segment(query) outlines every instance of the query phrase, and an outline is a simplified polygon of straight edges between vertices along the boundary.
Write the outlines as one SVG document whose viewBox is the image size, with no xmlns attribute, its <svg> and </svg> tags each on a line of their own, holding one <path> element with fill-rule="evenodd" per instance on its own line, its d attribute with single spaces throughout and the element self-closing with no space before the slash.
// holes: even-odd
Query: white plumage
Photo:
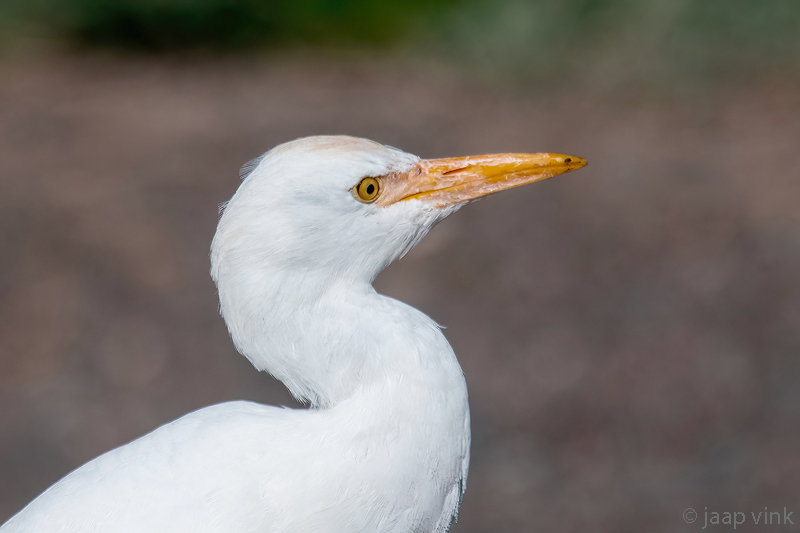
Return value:
<svg viewBox="0 0 800 533">
<path fill-rule="evenodd" d="M 466 385 L 458 362 L 436 323 L 419 311 L 375 292 L 370 283 L 381 270 L 412 248 L 432 226 L 472 198 L 581 167 L 586 161 L 556 154 L 519 154 L 428 161 L 370 141 L 348 137 L 312 137 L 281 145 L 259 159 L 223 211 L 211 249 L 212 275 L 219 289 L 220 308 L 237 349 L 258 368 L 274 375 L 311 409 L 293 410 L 237 401 L 208 407 L 187 415 L 82 466 L 51 487 L 0 528 L 1 533 L 38 532 L 238 532 L 445 532 L 456 514 L 466 484 L 470 436 Z M 375 188 L 361 194 L 359 185 L 366 176 L 374 178 Z"/>
</svg>

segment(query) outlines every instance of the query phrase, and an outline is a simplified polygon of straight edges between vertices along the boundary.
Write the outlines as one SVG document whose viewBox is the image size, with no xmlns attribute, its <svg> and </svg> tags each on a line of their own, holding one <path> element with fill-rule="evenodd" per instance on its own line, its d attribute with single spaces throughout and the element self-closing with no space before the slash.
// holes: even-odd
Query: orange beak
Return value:
<svg viewBox="0 0 800 533">
<path fill-rule="evenodd" d="M 381 191 L 375 203 L 384 206 L 411 199 L 418 199 L 440 207 L 461 203 L 500 191 L 542 180 L 586 166 L 587 161 L 582 158 L 560 154 L 542 153 L 527 154 L 498 154 L 427 160 L 420 161 L 408 172 L 391 174 L 379 178 Z"/>
</svg>

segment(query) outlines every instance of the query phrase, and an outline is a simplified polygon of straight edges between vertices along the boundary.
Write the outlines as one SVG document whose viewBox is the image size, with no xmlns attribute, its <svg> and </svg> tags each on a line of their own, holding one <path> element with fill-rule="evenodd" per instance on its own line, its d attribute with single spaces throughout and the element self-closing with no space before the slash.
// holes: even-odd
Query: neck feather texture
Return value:
<svg viewBox="0 0 800 533">
<path fill-rule="evenodd" d="M 260 269 L 237 270 L 235 274 L 223 270 L 216 273 L 222 312 L 237 348 L 258 369 L 268 372 L 284 383 L 294 396 L 314 407 L 330 407 L 351 396 L 360 387 L 374 385 L 376 381 L 419 381 L 421 386 L 459 391 L 464 388 L 461 370 L 449 345 L 435 322 L 421 312 L 394 299 L 377 294 L 369 283 L 350 280 L 333 280 L 311 272 L 266 272 Z"/>
</svg>

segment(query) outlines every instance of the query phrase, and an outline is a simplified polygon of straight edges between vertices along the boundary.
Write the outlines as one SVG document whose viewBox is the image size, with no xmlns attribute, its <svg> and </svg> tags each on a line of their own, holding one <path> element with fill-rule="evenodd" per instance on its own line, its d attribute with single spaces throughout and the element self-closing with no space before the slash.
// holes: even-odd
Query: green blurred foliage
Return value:
<svg viewBox="0 0 800 533">
<path fill-rule="evenodd" d="M 515 73 L 524 78 L 538 79 L 575 76 L 613 85 L 622 78 L 671 83 L 690 80 L 755 76 L 765 72 L 781 70 L 800 73 L 800 0 L 501 0 L 494 2 L 483 0 L 467 0 L 458 11 L 451 11 L 445 25 L 446 31 L 440 35 L 450 49 L 461 50 L 461 55 L 489 70 L 497 69 Z"/>
<path fill-rule="evenodd" d="M 458 0 L 69 0 L 4 0 L 19 5 L 15 12 L 22 13 L 31 22 L 71 41 L 84 45 L 120 48 L 154 52 L 185 49 L 221 50 L 304 44 L 317 45 L 384 45 L 396 42 L 407 35 L 415 21 L 456 3 Z"/>
<path fill-rule="evenodd" d="M 337 47 L 405 47 L 478 66 L 486 72 L 502 71 L 526 78 L 547 78 L 579 75 L 597 80 L 615 80 L 623 73 L 651 80 L 755 74 L 771 70 L 800 71 L 800 0 L 69 0 L 1 0 L 0 7 L 0 30 L 34 28 L 78 45 L 155 52 L 189 49 L 222 51 L 296 46 Z"/>
</svg>

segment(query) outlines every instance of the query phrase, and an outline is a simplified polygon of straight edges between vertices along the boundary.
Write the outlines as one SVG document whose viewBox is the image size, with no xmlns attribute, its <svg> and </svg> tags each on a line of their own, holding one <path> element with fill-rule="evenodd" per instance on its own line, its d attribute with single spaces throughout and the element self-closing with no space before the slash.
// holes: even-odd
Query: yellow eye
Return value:
<svg viewBox="0 0 800 533">
<path fill-rule="evenodd" d="M 355 195 L 361 202 L 370 203 L 376 199 L 380 191 L 380 185 L 378 180 L 373 177 L 366 177 L 359 182 L 355 189 Z"/>
</svg>

